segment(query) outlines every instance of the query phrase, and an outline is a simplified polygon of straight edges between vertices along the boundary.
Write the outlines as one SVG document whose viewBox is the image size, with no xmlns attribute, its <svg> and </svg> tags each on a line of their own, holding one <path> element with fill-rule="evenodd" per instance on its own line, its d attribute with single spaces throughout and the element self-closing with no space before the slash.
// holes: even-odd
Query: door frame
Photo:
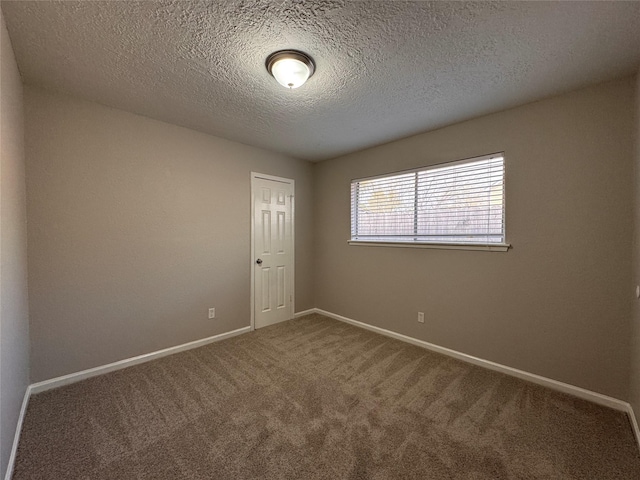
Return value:
<svg viewBox="0 0 640 480">
<path fill-rule="evenodd" d="M 291 229 L 292 251 L 292 263 L 290 292 L 291 298 L 290 314 L 293 319 L 295 311 L 295 180 L 287 178 L 254 172 L 251 172 L 250 214 L 251 231 L 250 240 L 250 273 L 251 277 L 250 286 L 250 306 L 251 310 L 250 321 L 250 325 L 251 331 L 255 330 L 255 197 L 257 193 L 256 180 L 267 180 L 291 185 L 293 192 L 293 196 L 291 200 Z"/>
</svg>

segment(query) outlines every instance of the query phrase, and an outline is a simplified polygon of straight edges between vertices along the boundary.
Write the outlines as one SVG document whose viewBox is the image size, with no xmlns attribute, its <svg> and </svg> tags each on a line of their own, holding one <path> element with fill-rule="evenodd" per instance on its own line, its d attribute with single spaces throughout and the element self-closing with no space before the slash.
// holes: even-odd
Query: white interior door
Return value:
<svg viewBox="0 0 640 480">
<path fill-rule="evenodd" d="M 294 184 L 293 180 L 253 173 L 252 178 L 253 222 L 252 234 L 253 240 L 252 256 L 253 272 L 253 308 L 254 328 L 260 328 L 293 318 L 294 306 L 293 302 L 294 294 Z"/>
</svg>

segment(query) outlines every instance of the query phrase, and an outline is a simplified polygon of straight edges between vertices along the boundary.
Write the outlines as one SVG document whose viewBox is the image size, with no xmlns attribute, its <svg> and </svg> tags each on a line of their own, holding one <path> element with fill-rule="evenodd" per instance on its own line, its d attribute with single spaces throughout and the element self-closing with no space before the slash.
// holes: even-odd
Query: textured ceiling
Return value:
<svg viewBox="0 0 640 480">
<path fill-rule="evenodd" d="M 252 145 L 311 160 L 329 158 L 633 72 L 640 66 L 640 2 L 457 2 L 228 0 L 213 2 L 181 1 L 2 2 L 2 8 L 24 82 Z M 301 49 L 314 57 L 317 72 L 304 86 L 290 92 L 277 84 L 264 67 L 265 58 L 273 51 L 286 48 Z"/>
</svg>

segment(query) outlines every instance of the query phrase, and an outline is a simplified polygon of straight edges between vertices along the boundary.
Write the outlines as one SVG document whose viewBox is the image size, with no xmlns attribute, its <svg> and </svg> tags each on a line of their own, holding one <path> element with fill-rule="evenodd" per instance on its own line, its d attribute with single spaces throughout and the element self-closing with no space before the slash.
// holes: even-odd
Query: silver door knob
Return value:
<svg viewBox="0 0 640 480">
<path fill-rule="evenodd" d="M 257 259 L 256 262 L 259 266 L 260 265 L 263 263 L 262 259 Z"/>
</svg>

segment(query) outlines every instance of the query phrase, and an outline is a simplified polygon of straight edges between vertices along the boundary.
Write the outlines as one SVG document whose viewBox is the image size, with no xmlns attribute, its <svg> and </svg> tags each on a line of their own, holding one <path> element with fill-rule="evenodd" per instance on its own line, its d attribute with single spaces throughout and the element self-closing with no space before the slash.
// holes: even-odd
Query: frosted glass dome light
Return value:
<svg viewBox="0 0 640 480">
<path fill-rule="evenodd" d="M 315 70 L 315 66 L 313 60 L 307 55 L 302 52 L 291 50 L 284 50 L 272 53 L 267 59 L 266 65 L 269 72 L 280 84 L 287 88 L 292 89 L 297 88 L 304 84 L 308 78 L 312 76 Z"/>
<path fill-rule="evenodd" d="M 275 62 L 272 66 L 271 73 L 280 84 L 289 88 L 297 88 L 306 82 L 309 76 L 310 71 L 306 64 L 296 59 L 290 58 L 285 58 Z"/>
</svg>

